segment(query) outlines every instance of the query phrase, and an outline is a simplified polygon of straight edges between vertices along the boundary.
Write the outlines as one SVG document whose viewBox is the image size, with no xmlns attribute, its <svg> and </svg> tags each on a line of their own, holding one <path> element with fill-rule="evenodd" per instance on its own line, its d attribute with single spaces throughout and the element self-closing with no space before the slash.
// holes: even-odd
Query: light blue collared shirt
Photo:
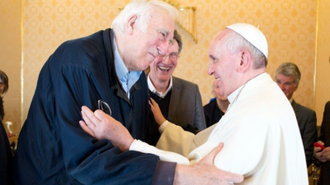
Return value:
<svg viewBox="0 0 330 185">
<path fill-rule="evenodd" d="M 126 93 L 128 98 L 130 99 L 130 90 L 133 85 L 137 82 L 142 72 L 143 71 L 128 71 L 128 70 L 123 61 L 118 51 L 115 39 L 113 39 L 113 43 L 115 59 L 115 67 L 117 75 L 118 78 L 121 83 L 122 88 L 123 88 Z"/>
</svg>

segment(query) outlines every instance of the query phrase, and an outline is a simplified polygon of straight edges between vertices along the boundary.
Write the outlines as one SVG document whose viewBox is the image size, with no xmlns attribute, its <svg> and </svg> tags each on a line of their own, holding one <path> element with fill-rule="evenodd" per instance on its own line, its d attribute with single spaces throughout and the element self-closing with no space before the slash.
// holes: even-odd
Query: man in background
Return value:
<svg viewBox="0 0 330 185">
<path fill-rule="evenodd" d="M 168 120 L 183 127 L 186 130 L 195 133 L 206 128 L 201 97 L 198 86 L 197 84 L 179 78 L 172 75 L 176 68 L 182 47 L 182 42 L 181 37 L 176 29 L 174 32 L 173 45 L 170 46 L 166 55 L 157 57 L 155 61 L 150 66 L 150 71 L 148 74 L 148 84 L 150 95 L 158 104 L 164 117 Z M 155 140 L 155 144 L 158 140 L 160 134 L 157 130 L 158 135 Z"/>
<path fill-rule="evenodd" d="M 321 163 L 321 167 L 318 185 L 326 185 L 330 184 L 330 101 L 329 101 L 325 104 L 322 121 L 320 135 L 317 142 L 321 145 L 324 145 L 324 150 L 319 147 L 314 147 L 314 155 L 316 162 L 317 163 Z"/>
<path fill-rule="evenodd" d="M 4 73 L 1 69 L 0 71 L 0 120 L 4 120 L 5 111 L 4 109 L 3 98 L 4 94 L 8 91 L 9 85 L 9 81 L 8 77 L 5 72 Z"/>
<path fill-rule="evenodd" d="M 313 144 L 317 138 L 316 115 L 315 111 L 308 108 L 300 104 L 296 103 L 293 97 L 294 92 L 298 89 L 299 83 L 301 78 L 301 74 L 299 69 L 296 64 L 290 62 L 286 62 L 281 64 L 277 69 L 275 73 L 275 81 L 289 100 L 295 113 L 297 120 L 305 152 L 306 161 L 307 167 L 313 162 L 313 151 L 314 147 Z"/>
<path fill-rule="evenodd" d="M 12 171 L 12 162 L 13 158 L 12 153 L 7 135 L 6 131 L 3 124 L 2 120 L 0 119 L 0 163 L 0 184 L 5 185 L 9 185 L 13 184 Z"/>
<path fill-rule="evenodd" d="M 217 83 L 217 80 L 214 80 L 213 84 L 212 82 L 212 94 L 216 97 L 212 99 L 211 100 L 211 101 L 203 107 L 204 109 L 205 119 L 207 127 L 209 127 L 218 122 L 225 113 L 226 112 L 229 105 L 229 102 L 227 98 L 220 93 L 220 87 Z"/>
</svg>

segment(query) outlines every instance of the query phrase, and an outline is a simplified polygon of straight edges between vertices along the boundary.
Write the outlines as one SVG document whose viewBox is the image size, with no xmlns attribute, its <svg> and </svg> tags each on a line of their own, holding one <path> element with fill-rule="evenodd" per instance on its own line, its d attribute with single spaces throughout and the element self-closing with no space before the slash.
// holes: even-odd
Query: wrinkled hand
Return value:
<svg viewBox="0 0 330 185">
<path fill-rule="evenodd" d="M 151 98 L 150 97 L 149 103 L 151 107 L 151 109 L 153 113 L 155 120 L 160 127 L 161 125 L 161 124 L 165 122 L 166 119 L 164 117 L 160 109 L 158 104 Z"/>
<path fill-rule="evenodd" d="M 217 155 L 223 148 L 223 143 L 221 143 L 210 152 L 210 153 L 197 163 L 191 166 L 177 165 L 176 171 L 174 179 L 174 184 L 176 185 L 181 184 L 179 185 L 186 184 L 194 184 L 199 185 L 201 184 L 206 185 L 210 184 L 211 185 L 215 184 L 220 185 L 231 185 L 234 183 L 241 183 L 244 179 L 243 175 L 236 174 L 229 172 L 223 171 L 217 168 L 214 164 L 214 160 Z"/>
<path fill-rule="evenodd" d="M 321 148 L 319 147 L 315 147 L 314 145 L 314 149 L 313 154 L 315 157 L 316 158 L 320 161 L 322 162 L 326 162 L 326 161 L 330 160 L 330 147 L 326 147 L 325 149 L 321 151 Z M 323 145 L 325 144 L 321 141 L 318 141 L 319 144 Z"/>
<path fill-rule="evenodd" d="M 111 141 L 113 145 L 119 147 L 121 151 L 125 151 L 129 149 L 130 146 L 134 140 L 127 129 L 119 122 L 112 117 L 100 110 L 95 110 L 97 111 L 93 112 L 87 107 L 82 105 L 81 113 L 84 120 L 79 121 L 79 123 L 83 130 L 92 136 L 99 140 L 103 139 L 107 139 Z"/>
</svg>

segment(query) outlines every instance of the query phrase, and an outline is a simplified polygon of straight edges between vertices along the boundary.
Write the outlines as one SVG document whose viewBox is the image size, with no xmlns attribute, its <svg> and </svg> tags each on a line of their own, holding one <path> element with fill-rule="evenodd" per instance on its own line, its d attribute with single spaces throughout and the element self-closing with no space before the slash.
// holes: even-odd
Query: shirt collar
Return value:
<svg viewBox="0 0 330 185">
<path fill-rule="evenodd" d="M 241 86 L 229 95 L 228 96 L 227 98 L 231 105 L 233 103 L 235 99 L 239 94 L 244 85 L 242 86 Z"/>
<path fill-rule="evenodd" d="M 124 63 L 121 57 L 117 48 L 116 42 L 114 38 L 113 40 L 113 43 L 115 59 L 115 68 L 118 79 L 120 79 L 120 81 L 126 76 L 129 72 Z"/>
<path fill-rule="evenodd" d="M 239 96 L 241 91 L 243 90 L 241 89 L 245 87 L 243 86 L 249 85 L 246 83 L 251 83 L 249 82 L 254 83 L 250 81 L 257 81 L 257 79 L 260 79 L 265 78 L 263 77 L 267 75 L 267 73 L 263 72 L 265 73 L 262 73 L 254 77 L 249 80 L 244 84 L 238 88 L 233 92 L 229 95 L 228 96 L 227 98 L 231 105 L 235 100 L 237 97 L 238 99 L 238 95 Z"/>
<path fill-rule="evenodd" d="M 116 73 L 118 78 L 121 83 L 121 85 L 126 92 L 128 96 L 129 97 L 130 97 L 130 93 L 129 91 L 132 86 L 137 82 L 142 72 L 143 71 L 129 71 L 125 65 L 119 53 L 115 39 L 113 39 L 113 43 L 115 59 L 115 67 Z M 126 85 L 123 85 L 124 84 Z"/>
<path fill-rule="evenodd" d="M 150 79 L 150 75 L 149 74 L 147 79 L 148 83 L 148 87 L 150 91 L 158 95 L 159 97 L 164 98 L 172 88 L 173 82 L 172 76 L 171 75 L 169 87 L 167 89 L 164 93 L 160 92 L 158 92 L 153 84 Z"/>
</svg>

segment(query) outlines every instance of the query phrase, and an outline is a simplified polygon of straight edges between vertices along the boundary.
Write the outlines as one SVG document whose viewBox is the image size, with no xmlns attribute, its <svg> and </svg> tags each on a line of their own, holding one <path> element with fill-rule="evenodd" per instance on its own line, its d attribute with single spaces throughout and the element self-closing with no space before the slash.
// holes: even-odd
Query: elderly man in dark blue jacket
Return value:
<svg viewBox="0 0 330 185">
<path fill-rule="evenodd" d="M 36 89 L 27 118 L 20 133 L 17 151 L 15 156 L 13 176 L 16 184 L 153 184 L 172 184 L 188 178 L 193 172 L 203 175 L 198 171 L 206 171 L 201 166 L 213 170 L 215 177 L 225 179 L 222 174 L 227 174 L 210 165 L 203 165 L 191 167 L 186 167 L 167 162 L 161 162 L 157 156 L 133 151 L 122 152 L 110 142 L 106 140 L 97 140 L 87 134 L 80 128 L 79 123 L 81 119 L 80 107 L 86 105 L 94 110 L 99 108 L 110 114 L 124 125 L 134 137 L 148 142 L 148 134 L 155 131 L 150 129 L 149 115 L 150 109 L 148 102 L 149 97 L 146 77 L 142 73 L 158 55 L 165 55 L 173 37 L 175 25 L 176 10 L 164 2 L 155 0 L 147 1 L 140 1 L 129 3 L 115 19 L 112 24 L 112 29 L 103 30 L 86 37 L 65 42 L 52 54 L 41 70 Z M 210 176 L 208 172 L 205 176 Z M 193 176 L 198 178 L 198 174 Z"/>
<path fill-rule="evenodd" d="M 41 70 L 36 89 L 27 118 L 19 136 L 19 142 L 14 162 L 14 171 L 15 183 L 20 184 L 92 184 L 96 183 L 107 184 L 151 184 L 155 168 L 164 169 L 170 173 L 162 175 L 173 177 L 175 163 L 161 163 L 157 156 L 144 154 L 136 152 L 121 152 L 107 140 L 98 141 L 87 135 L 80 127 L 78 122 L 81 118 L 80 109 L 82 105 L 87 105 L 95 110 L 102 106 L 108 105 L 111 110 L 111 115 L 122 123 L 136 137 L 147 142 L 149 118 L 148 117 L 150 109 L 148 103 L 149 96 L 146 78 L 141 71 L 148 67 L 157 55 L 165 53 L 172 37 L 174 32 L 176 11 L 173 7 L 160 1 L 150 2 L 141 3 L 135 2 L 129 4 L 113 22 L 112 29 L 103 30 L 86 37 L 65 42 L 52 54 Z M 150 16 L 157 12 L 157 17 Z M 143 11 L 149 12 L 142 16 Z M 136 8 L 139 12 L 135 13 Z"/>
</svg>

